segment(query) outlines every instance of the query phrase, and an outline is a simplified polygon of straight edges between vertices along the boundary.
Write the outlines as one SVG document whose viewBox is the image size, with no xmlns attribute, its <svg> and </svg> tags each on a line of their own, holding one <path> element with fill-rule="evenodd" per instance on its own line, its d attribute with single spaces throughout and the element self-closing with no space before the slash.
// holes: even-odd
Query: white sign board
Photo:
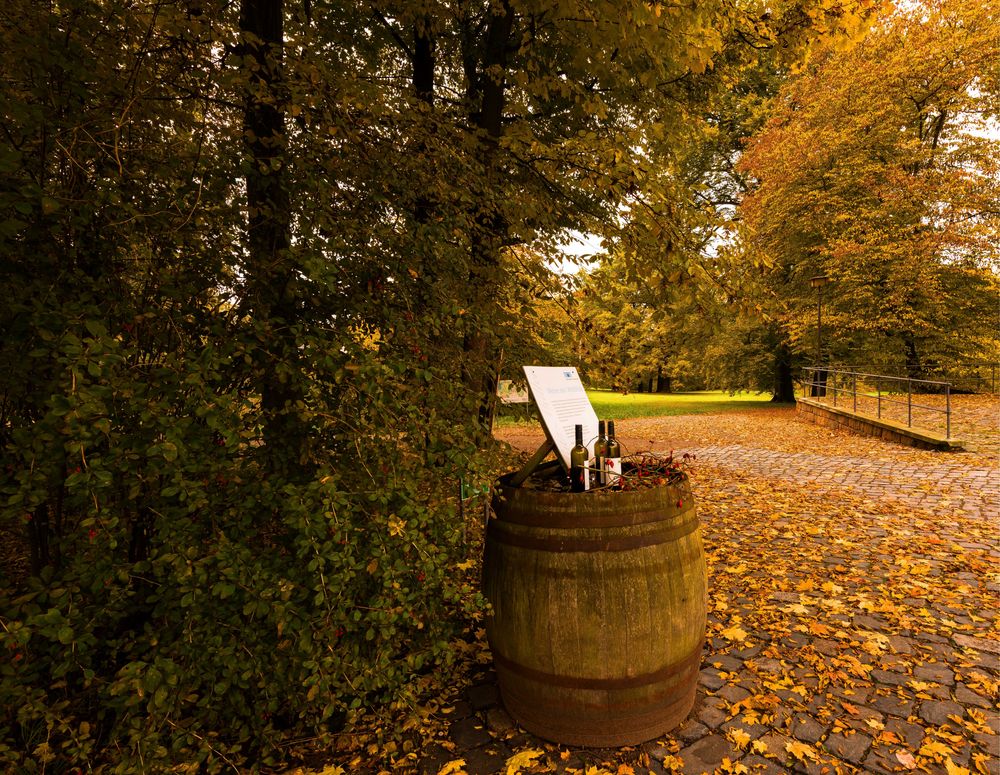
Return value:
<svg viewBox="0 0 1000 775">
<path fill-rule="evenodd" d="M 570 452 L 575 443 L 575 424 L 583 425 L 583 440 L 592 456 L 594 443 L 598 434 L 598 420 L 575 367 L 551 367 L 525 366 L 524 370 L 531 393 L 538 408 L 543 426 L 549 438 L 553 442 L 564 465 L 568 469 L 570 465 Z"/>
</svg>

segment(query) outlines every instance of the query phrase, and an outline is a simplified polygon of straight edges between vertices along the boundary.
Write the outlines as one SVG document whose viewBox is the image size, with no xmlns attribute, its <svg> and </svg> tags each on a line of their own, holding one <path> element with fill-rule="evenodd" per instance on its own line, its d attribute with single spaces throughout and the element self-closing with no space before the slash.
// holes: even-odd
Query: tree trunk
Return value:
<svg viewBox="0 0 1000 775">
<path fill-rule="evenodd" d="M 248 218 L 248 301 L 255 323 L 268 338 L 259 351 L 256 366 L 264 424 L 264 437 L 269 462 L 280 469 L 301 469 L 308 457 L 308 433 L 293 407 L 301 397 L 297 345 L 293 329 L 298 317 L 295 299 L 294 272 L 290 256 L 290 199 L 285 176 L 286 137 L 285 132 L 285 97 L 283 79 L 283 0 L 242 0 L 240 19 L 242 38 L 240 46 L 245 73 L 244 140 Z"/>
<path fill-rule="evenodd" d="M 924 365 L 921 360 L 916 344 L 915 338 L 911 331 L 903 332 L 903 339 L 905 354 L 905 364 L 907 376 L 912 379 L 926 379 L 926 370 Z"/>
<path fill-rule="evenodd" d="M 671 393 L 671 376 L 663 376 L 663 368 L 661 364 L 657 368 L 657 393 Z"/>
<path fill-rule="evenodd" d="M 495 411 L 498 376 L 495 353 L 496 345 L 491 327 L 496 304 L 495 287 L 499 280 L 501 250 L 508 226 L 498 208 L 500 193 L 500 172 L 497 167 L 497 151 L 503 130 L 502 119 L 505 106 L 506 73 L 515 13 L 507 1 L 500 5 L 500 12 L 492 15 L 487 29 L 481 63 L 478 70 L 471 65 L 472 53 L 468 48 L 463 52 L 466 64 L 472 124 L 483 132 L 482 155 L 484 172 L 483 188 L 471 241 L 468 308 L 480 316 L 480 324 L 465 333 L 463 340 L 464 354 L 462 376 L 466 388 L 478 397 L 477 415 L 481 428 L 488 433 Z"/>
<path fill-rule="evenodd" d="M 795 402 L 795 393 L 791 363 L 791 352 L 789 346 L 783 343 L 779 347 L 775 355 L 774 370 L 774 384 L 772 390 L 773 395 L 771 401 L 776 402 Z"/>
</svg>

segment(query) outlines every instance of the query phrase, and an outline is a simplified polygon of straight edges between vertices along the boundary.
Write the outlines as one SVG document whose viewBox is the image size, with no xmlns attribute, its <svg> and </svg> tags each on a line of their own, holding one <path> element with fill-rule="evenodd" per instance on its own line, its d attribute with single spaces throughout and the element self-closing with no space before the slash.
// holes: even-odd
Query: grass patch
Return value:
<svg viewBox="0 0 1000 775">
<path fill-rule="evenodd" d="M 769 394 L 743 392 L 732 395 L 724 391 L 704 391 L 681 393 L 630 393 L 626 395 L 611 391 L 599 390 L 589 390 L 588 395 L 598 417 L 607 419 L 636 418 L 713 413 L 737 410 L 742 410 L 772 406 Z"/>
<path fill-rule="evenodd" d="M 769 394 L 744 392 L 731 395 L 724 391 L 704 391 L 681 393 L 630 393 L 626 395 L 606 390 L 588 390 L 588 395 L 598 417 L 604 419 L 639 418 L 712 413 L 768 407 L 772 405 Z M 537 422 L 537 412 L 533 405 L 501 407 L 497 420 L 497 425 L 504 426 Z"/>
</svg>

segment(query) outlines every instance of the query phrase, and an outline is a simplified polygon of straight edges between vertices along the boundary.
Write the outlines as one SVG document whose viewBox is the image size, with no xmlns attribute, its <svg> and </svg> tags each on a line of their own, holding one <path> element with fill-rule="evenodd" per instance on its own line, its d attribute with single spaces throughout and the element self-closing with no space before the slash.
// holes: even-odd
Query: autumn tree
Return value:
<svg viewBox="0 0 1000 775">
<path fill-rule="evenodd" d="M 1000 45 L 1000 28 L 982 4 L 951 1 L 890 8 L 861 42 L 845 49 L 827 45 L 782 91 L 769 124 L 748 147 L 740 167 L 755 180 L 754 190 L 741 204 L 745 256 L 765 267 L 764 282 L 775 298 L 767 312 L 785 332 L 781 344 L 801 356 L 809 351 L 814 332 L 816 297 L 807 280 L 823 273 L 833 281 L 826 291 L 830 350 L 824 357 L 848 363 L 901 367 L 910 377 L 929 377 L 927 366 L 967 358 L 996 358 L 996 331 L 998 180 L 998 148 L 986 130 L 990 116 L 995 116 L 996 80 L 990 77 Z"/>
</svg>

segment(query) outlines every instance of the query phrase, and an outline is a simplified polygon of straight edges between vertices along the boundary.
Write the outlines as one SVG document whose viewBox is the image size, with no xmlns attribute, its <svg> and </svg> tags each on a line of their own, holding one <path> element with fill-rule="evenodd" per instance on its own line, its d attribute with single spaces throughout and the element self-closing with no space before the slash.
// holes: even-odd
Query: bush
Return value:
<svg viewBox="0 0 1000 775">
<path fill-rule="evenodd" d="M 431 369 L 414 370 L 344 341 L 334 356 L 315 354 L 308 374 L 288 374 L 310 386 L 294 413 L 309 427 L 314 457 L 307 466 L 276 465 L 274 444 L 264 438 L 261 406 L 247 379 L 260 339 L 252 328 L 224 339 L 212 335 L 218 321 L 207 318 L 188 326 L 196 343 L 150 360 L 139 343 L 165 321 L 151 314 L 112 333 L 93 309 L 83 323 L 58 332 L 38 327 L 27 370 L 50 378 L 36 419 L 12 428 L 5 443 L 3 535 L 27 531 L 35 574 L 3 578 L 0 686 L 0 763 L 25 772 L 110 764 L 112 772 L 156 771 L 180 763 L 213 771 L 230 762 L 274 763 L 280 756 L 278 744 L 293 735 L 322 736 L 342 728 L 356 712 L 403 696 L 415 675 L 447 662 L 453 630 L 480 601 L 455 567 L 465 556 L 454 504 L 456 480 L 474 450 L 448 419 L 405 396 L 419 384 L 422 396 L 443 401 L 451 386 Z M 321 344 L 301 339 L 305 351 Z"/>
</svg>

